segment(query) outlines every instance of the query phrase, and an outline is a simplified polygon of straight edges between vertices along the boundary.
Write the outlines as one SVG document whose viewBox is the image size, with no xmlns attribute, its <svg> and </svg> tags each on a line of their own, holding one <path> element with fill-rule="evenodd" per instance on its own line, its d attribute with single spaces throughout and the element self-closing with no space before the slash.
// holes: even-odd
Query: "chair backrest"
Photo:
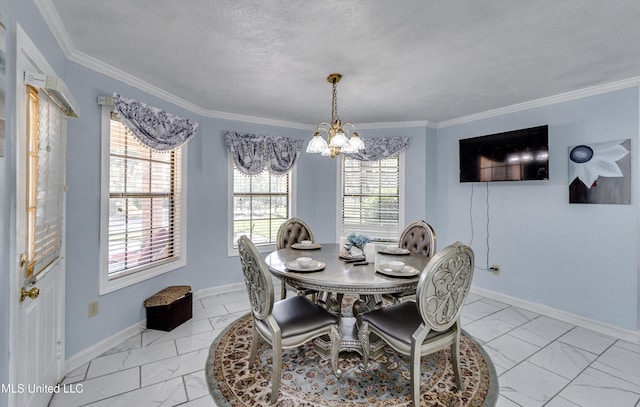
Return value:
<svg viewBox="0 0 640 407">
<path fill-rule="evenodd" d="M 278 231 L 276 242 L 277 249 L 281 249 L 304 240 L 314 241 L 313 234 L 309 226 L 302 220 L 296 217 L 292 217 L 283 223 L 280 227 Z"/>
<path fill-rule="evenodd" d="M 434 255 L 437 251 L 436 242 L 436 237 L 435 232 L 431 226 L 422 220 L 411 223 L 405 228 L 401 234 L 399 241 L 399 247 L 407 249 L 412 252 L 420 254 L 429 257 Z"/>
<path fill-rule="evenodd" d="M 261 320 L 271 314 L 274 302 L 274 287 L 267 265 L 255 246 L 247 236 L 243 235 L 238 241 L 238 250 L 247 289 L 251 305 L 253 315 L 256 319 Z"/>
<path fill-rule="evenodd" d="M 442 250 L 432 257 L 420 276 L 416 294 L 416 304 L 424 322 L 431 329 L 437 331 L 443 331 L 451 327 L 458 319 L 470 288 L 474 270 L 474 254 L 471 248 L 460 242 L 456 242 Z"/>
</svg>

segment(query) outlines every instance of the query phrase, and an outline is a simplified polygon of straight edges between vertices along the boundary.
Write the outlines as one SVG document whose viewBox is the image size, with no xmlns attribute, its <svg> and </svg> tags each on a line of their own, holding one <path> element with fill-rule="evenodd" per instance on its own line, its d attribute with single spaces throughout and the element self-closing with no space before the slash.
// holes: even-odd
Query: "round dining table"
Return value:
<svg viewBox="0 0 640 407">
<path fill-rule="evenodd" d="M 340 245 L 332 243 L 314 244 L 310 247 L 295 245 L 275 251 L 266 256 L 265 261 L 272 274 L 298 290 L 313 290 L 320 293 L 318 302 L 341 316 L 341 328 L 343 335 L 341 350 L 362 352 L 357 335 L 357 319 L 359 314 L 369 309 L 382 306 L 382 294 L 399 293 L 416 289 L 420 273 L 428 262 L 430 258 L 412 252 L 399 254 L 383 253 L 378 248 L 375 252 L 375 259 L 356 261 L 348 257 Z M 389 275 L 380 269 L 387 263 L 394 260 L 401 261 L 414 270 L 414 275 L 402 276 Z M 342 299 L 345 294 L 353 294 L 359 297 L 353 305 L 353 316 L 342 315 Z M 306 269 L 291 266 L 299 257 L 310 257 L 313 261 L 313 267 Z M 328 343 L 316 340 L 316 349 L 323 355 L 329 351 Z M 374 356 L 383 349 L 373 347 L 372 352 Z M 323 263 L 318 268 L 318 262 Z"/>
</svg>

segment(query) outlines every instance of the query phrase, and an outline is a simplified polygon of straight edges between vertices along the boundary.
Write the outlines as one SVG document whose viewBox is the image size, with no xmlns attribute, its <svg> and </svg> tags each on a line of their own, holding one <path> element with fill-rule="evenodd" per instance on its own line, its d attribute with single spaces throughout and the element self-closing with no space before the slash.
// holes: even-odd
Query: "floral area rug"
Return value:
<svg viewBox="0 0 640 407">
<path fill-rule="evenodd" d="M 332 373 L 330 363 L 314 351 L 312 342 L 295 349 L 284 350 L 281 385 L 277 406 L 333 406 L 337 407 L 392 406 L 411 406 L 410 360 L 386 346 L 384 355 L 376 360 L 371 360 L 367 371 L 363 373 L 361 356 L 357 353 L 345 352 L 340 353 L 340 367 L 343 373 L 339 380 Z M 252 328 L 251 315 L 247 314 L 236 321 L 217 337 L 211 346 L 205 370 L 210 392 L 218 406 L 269 406 L 271 388 L 272 354 L 270 346 L 261 339 L 256 365 L 250 370 L 248 363 Z M 465 389 L 461 392 L 456 390 L 453 373 L 448 350 L 422 357 L 421 374 L 421 406 L 474 407 L 495 407 L 498 390 L 498 381 L 491 360 L 478 343 L 463 332 L 461 340 L 461 367 Z"/>
</svg>

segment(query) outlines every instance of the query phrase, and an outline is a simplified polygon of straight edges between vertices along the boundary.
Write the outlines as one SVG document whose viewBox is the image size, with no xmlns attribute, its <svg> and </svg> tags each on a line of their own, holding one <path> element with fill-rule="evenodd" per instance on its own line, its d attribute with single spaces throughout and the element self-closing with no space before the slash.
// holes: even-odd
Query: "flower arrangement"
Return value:
<svg viewBox="0 0 640 407">
<path fill-rule="evenodd" d="M 357 234 L 354 232 L 349 235 L 348 234 L 347 240 L 350 244 L 362 250 L 365 244 L 370 242 L 371 240 L 368 235 L 363 235 Z"/>
</svg>

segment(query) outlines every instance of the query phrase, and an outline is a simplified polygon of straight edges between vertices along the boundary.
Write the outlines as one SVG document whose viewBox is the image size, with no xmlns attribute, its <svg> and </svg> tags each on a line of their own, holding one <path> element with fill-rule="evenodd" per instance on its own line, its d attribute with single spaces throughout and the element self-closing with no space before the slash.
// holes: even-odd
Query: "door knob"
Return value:
<svg viewBox="0 0 640 407">
<path fill-rule="evenodd" d="M 29 290 L 28 290 L 24 287 L 21 288 L 20 298 L 20 302 L 23 302 L 27 296 L 28 298 L 34 299 L 38 297 L 40 293 L 39 289 L 35 287 L 33 287 Z"/>
</svg>

